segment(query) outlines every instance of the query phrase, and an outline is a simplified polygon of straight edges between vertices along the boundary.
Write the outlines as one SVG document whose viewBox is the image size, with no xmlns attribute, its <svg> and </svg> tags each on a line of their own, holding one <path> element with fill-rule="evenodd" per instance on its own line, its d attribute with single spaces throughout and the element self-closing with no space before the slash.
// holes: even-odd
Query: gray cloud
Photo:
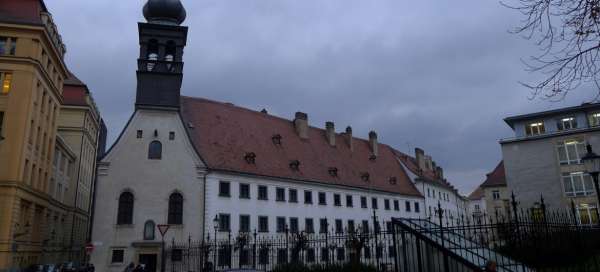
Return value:
<svg viewBox="0 0 600 272">
<path fill-rule="evenodd" d="M 469 0 L 459 1 L 412 1 L 385 0 L 375 1 L 343 0 L 314 1 L 248 0 L 183 0 L 189 14 L 185 24 L 190 27 L 188 43 L 185 53 L 184 95 L 207 97 L 258 110 L 266 107 L 271 113 L 290 118 L 297 109 L 308 113 L 312 125 L 319 126 L 330 120 L 335 122 L 339 131 L 351 124 L 359 136 L 365 137 L 370 129 L 377 130 L 382 141 L 411 154 L 414 147 L 422 147 L 443 167 L 448 178 L 464 193 L 469 193 L 501 159 L 498 139 L 511 136 L 511 131 L 501 119 L 509 115 L 576 104 L 592 97 L 593 93 L 582 91 L 559 103 L 527 99 L 529 93 L 517 82 L 531 80 L 537 76 L 525 72 L 519 60 L 536 52 L 531 43 L 506 32 L 519 22 L 519 15 L 494 1 Z M 138 50 L 137 22 L 143 20 L 141 13 L 142 1 L 105 0 L 101 1 L 46 0 L 68 47 L 67 62 L 70 68 L 89 85 L 108 125 L 113 140 L 123 127 L 133 108 L 135 89 L 135 73 Z"/>
</svg>

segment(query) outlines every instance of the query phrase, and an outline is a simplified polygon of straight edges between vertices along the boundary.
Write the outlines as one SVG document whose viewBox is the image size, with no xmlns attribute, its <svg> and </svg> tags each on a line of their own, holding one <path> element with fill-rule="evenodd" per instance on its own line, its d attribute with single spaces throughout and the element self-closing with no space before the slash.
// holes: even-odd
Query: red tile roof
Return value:
<svg viewBox="0 0 600 272">
<path fill-rule="evenodd" d="M 0 0 L 0 21 L 4 21 L 17 23 L 36 24 L 42 24 L 40 13 L 43 12 L 47 12 L 44 2 L 41 0 Z"/>
<path fill-rule="evenodd" d="M 336 134 L 336 147 L 330 146 L 325 137 L 325 130 L 312 127 L 308 128 L 308 139 L 302 139 L 297 135 L 292 121 L 267 114 L 235 106 L 231 104 L 218 102 L 200 98 L 181 97 L 181 114 L 195 148 L 210 169 L 256 175 L 363 188 L 421 197 L 421 195 L 412 183 L 395 157 L 391 148 L 383 143 L 378 145 L 379 156 L 373 161 L 369 159 L 371 152 L 368 140 L 353 138 L 354 151 L 351 151 L 343 135 Z M 255 164 L 248 164 L 243 156 L 251 152 L 256 154 Z M 290 163 L 295 160 L 299 161 L 299 170 L 291 170 Z M 281 145 L 273 144 L 273 135 L 281 135 Z M 331 176 L 328 170 L 333 167 L 337 168 L 337 177 Z M 369 183 L 362 179 L 363 173 L 369 173 Z M 396 178 L 395 184 L 389 181 L 392 177 Z"/>
<path fill-rule="evenodd" d="M 438 178 L 433 170 L 424 170 L 420 169 L 417 162 L 415 158 L 408 155 L 404 153 L 394 149 L 393 152 L 406 168 L 414 174 L 420 178 L 430 182 L 433 182 L 450 189 L 456 191 L 452 184 L 450 184 L 447 180 Z"/>
<path fill-rule="evenodd" d="M 71 73 L 69 73 L 69 78 L 65 79 L 63 86 L 63 105 L 82 106 L 88 106 L 88 102 L 86 98 L 88 93 L 86 85 L 82 82 L 74 75 Z"/>
<path fill-rule="evenodd" d="M 481 200 L 479 199 L 483 198 L 484 194 L 483 188 L 480 186 L 476 188 L 468 197 L 469 200 Z"/>
<path fill-rule="evenodd" d="M 505 171 L 503 163 L 503 161 L 501 161 L 492 172 L 487 174 L 487 178 L 486 179 L 481 185 L 481 187 L 490 187 L 503 186 L 507 186 L 505 175 Z"/>
</svg>

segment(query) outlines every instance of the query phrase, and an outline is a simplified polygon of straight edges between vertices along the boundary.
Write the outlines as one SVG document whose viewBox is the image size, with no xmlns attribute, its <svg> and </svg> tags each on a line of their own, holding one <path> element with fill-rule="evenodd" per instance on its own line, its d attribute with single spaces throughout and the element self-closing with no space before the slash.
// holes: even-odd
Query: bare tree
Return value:
<svg viewBox="0 0 600 272">
<path fill-rule="evenodd" d="M 521 34 L 527 39 L 534 40 L 541 49 L 541 53 L 524 62 L 528 71 L 543 73 L 543 79 L 536 83 L 520 83 L 532 90 L 532 98 L 540 97 L 556 100 L 561 100 L 571 91 L 584 84 L 593 84 L 597 91 L 594 101 L 600 96 L 600 69 L 598 65 L 600 44 L 600 0 L 514 0 L 514 3 L 502 2 L 504 6 L 517 10 L 525 16 L 521 25 L 515 29 L 514 33 Z"/>
</svg>

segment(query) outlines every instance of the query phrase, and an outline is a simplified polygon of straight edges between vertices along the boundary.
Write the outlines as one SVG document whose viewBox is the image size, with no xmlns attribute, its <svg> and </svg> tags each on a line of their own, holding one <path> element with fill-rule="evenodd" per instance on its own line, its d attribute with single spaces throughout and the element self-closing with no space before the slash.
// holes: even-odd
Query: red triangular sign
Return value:
<svg viewBox="0 0 600 272">
<path fill-rule="evenodd" d="M 157 225 L 157 227 L 162 237 L 163 236 L 164 236 L 168 230 L 170 226 L 171 225 L 165 224 L 161 224 Z"/>
</svg>

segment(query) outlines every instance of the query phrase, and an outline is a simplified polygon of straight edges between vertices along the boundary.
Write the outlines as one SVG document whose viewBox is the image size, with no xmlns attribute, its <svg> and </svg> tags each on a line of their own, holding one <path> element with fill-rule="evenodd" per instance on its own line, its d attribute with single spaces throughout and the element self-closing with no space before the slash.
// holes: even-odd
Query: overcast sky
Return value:
<svg viewBox="0 0 600 272">
<path fill-rule="evenodd" d="M 324 128 L 325 121 L 334 121 L 339 132 L 350 124 L 358 137 L 366 137 L 370 130 L 377 130 L 380 141 L 412 155 L 414 147 L 421 147 L 443 168 L 448 179 L 465 194 L 469 194 L 502 159 L 498 139 L 512 136 L 512 132 L 502 119 L 511 115 L 579 104 L 592 98 L 593 92 L 582 90 L 557 103 L 528 99 L 529 91 L 517 82 L 533 80 L 536 76 L 525 71 L 520 60 L 538 52 L 533 43 L 507 32 L 518 25 L 521 16 L 492 0 L 422 1 L 388 0 L 182 0 L 188 15 L 184 25 L 189 26 L 189 35 L 184 57 L 185 64 L 182 94 L 229 102 L 255 110 L 266 108 L 270 113 L 291 119 L 296 111 L 308 112 L 310 125 Z M 144 21 L 141 10 L 145 0 L 112 0 L 92 1 L 70 0 L 46 0 L 67 46 L 66 61 L 71 70 L 89 86 L 108 126 L 111 145 L 133 111 L 136 82 L 135 73 L 138 54 L 137 21 Z"/>
</svg>

